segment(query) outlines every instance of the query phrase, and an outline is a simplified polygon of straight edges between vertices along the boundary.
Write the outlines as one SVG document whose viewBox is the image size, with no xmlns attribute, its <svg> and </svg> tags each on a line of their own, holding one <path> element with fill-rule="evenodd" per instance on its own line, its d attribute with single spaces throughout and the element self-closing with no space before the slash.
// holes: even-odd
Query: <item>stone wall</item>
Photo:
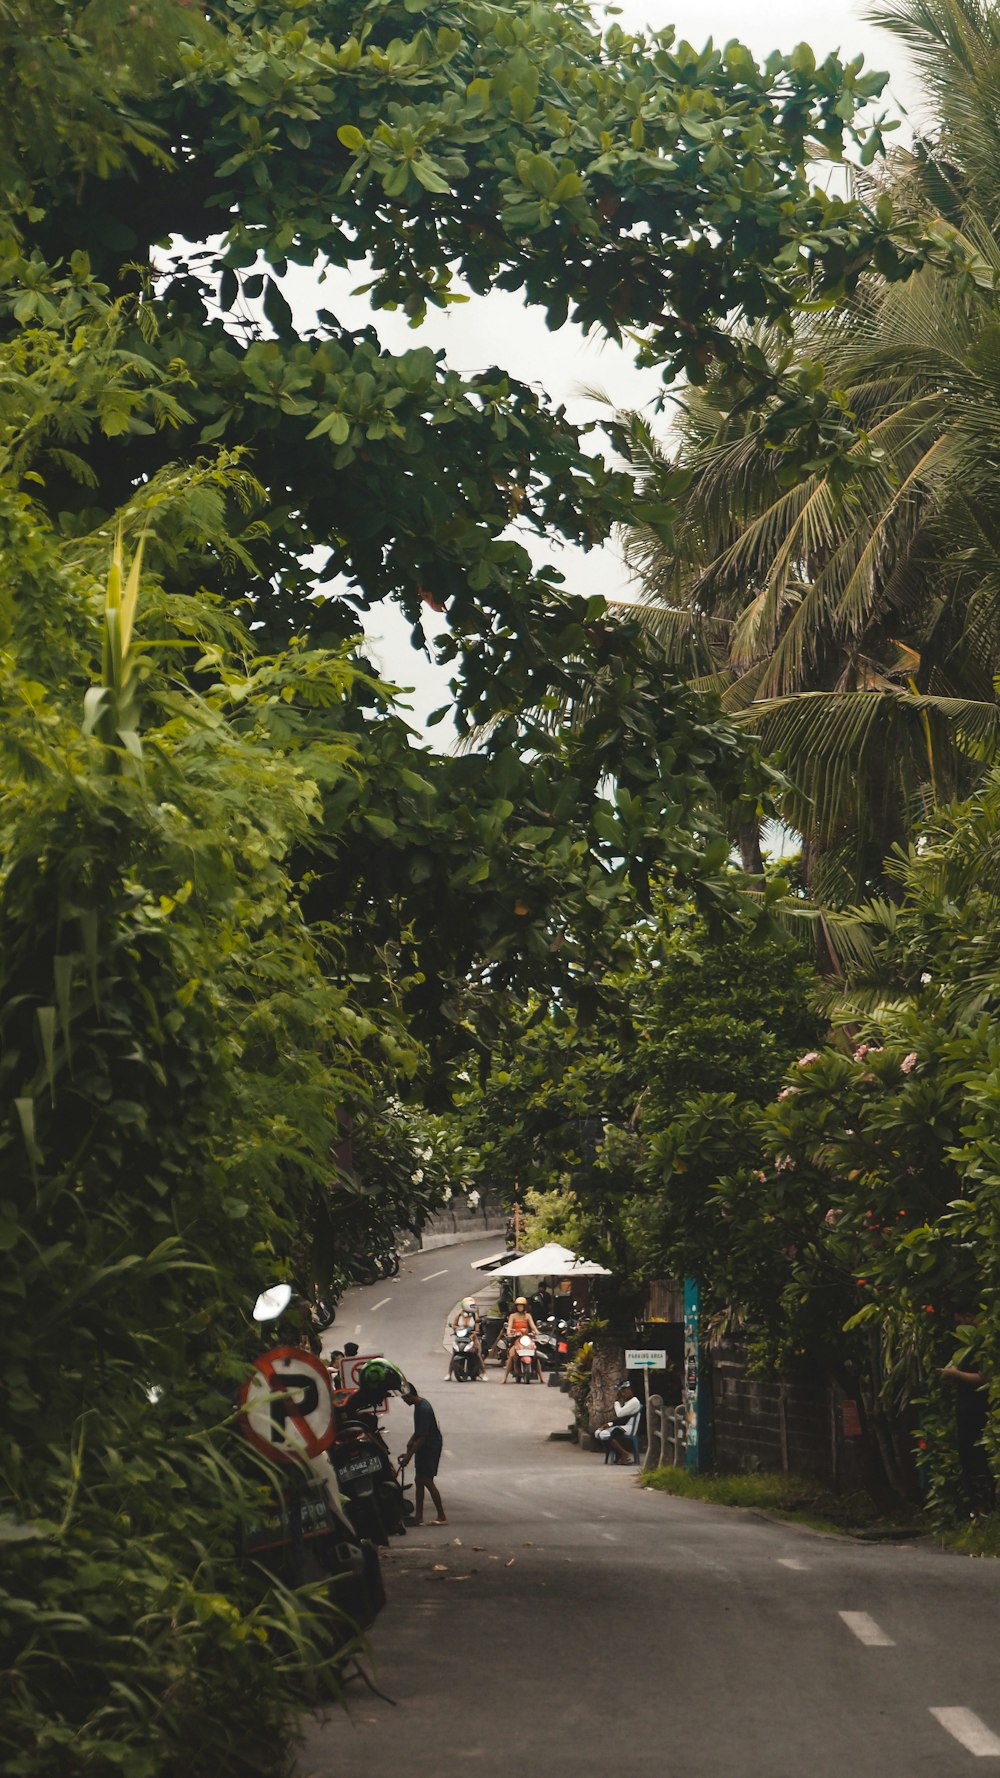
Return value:
<svg viewBox="0 0 1000 1778">
<path fill-rule="evenodd" d="M 736 1345 L 722 1345 L 710 1353 L 713 1467 L 723 1472 L 766 1470 L 790 1472 L 808 1477 L 845 1492 L 861 1486 L 861 1456 L 856 1415 L 839 1390 L 817 1379 L 776 1374 L 748 1375 L 744 1354 Z"/>
</svg>

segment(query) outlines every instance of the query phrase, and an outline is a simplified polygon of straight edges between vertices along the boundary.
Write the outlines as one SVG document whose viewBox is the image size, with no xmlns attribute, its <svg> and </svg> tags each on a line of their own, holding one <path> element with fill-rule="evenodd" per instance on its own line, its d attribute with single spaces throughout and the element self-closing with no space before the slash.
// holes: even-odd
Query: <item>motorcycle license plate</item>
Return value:
<svg viewBox="0 0 1000 1778">
<path fill-rule="evenodd" d="M 338 1479 L 341 1483 L 352 1480 L 377 1475 L 381 1470 L 382 1466 L 381 1459 L 373 1454 L 349 1460 L 337 1468 Z"/>
</svg>

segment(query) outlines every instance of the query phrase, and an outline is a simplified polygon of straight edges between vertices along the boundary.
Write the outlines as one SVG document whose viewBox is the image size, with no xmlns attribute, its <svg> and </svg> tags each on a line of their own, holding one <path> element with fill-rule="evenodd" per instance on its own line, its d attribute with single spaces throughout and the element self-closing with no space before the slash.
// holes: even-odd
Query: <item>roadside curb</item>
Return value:
<svg viewBox="0 0 1000 1778">
<path fill-rule="evenodd" d="M 804 1523 L 794 1517 L 785 1517 L 764 1508 L 704 1500 L 691 1496 L 670 1494 L 668 1490 L 649 1488 L 646 1492 L 662 1495 L 679 1504 L 703 1507 L 718 1513 L 741 1514 L 781 1529 L 793 1531 L 799 1535 L 841 1542 L 845 1540 L 876 1546 L 890 1544 L 912 1544 L 927 1540 L 929 1534 L 909 1527 L 857 1529 L 832 1527 L 825 1528 Z"/>
</svg>

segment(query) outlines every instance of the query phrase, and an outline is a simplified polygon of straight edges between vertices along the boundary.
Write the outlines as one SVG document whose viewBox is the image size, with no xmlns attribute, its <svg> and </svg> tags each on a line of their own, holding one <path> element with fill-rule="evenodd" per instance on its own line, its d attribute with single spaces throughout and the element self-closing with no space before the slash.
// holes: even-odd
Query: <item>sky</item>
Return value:
<svg viewBox="0 0 1000 1778">
<path fill-rule="evenodd" d="M 381 312 L 374 316 L 363 298 L 351 298 L 349 291 L 364 279 L 357 269 L 350 275 L 339 274 L 320 290 L 309 273 L 293 274 L 283 286 L 299 322 L 307 324 L 316 306 L 329 306 L 350 326 L 375 323 L 384 347 L 401 352 L 418 343 L 445 348 L 451 366 L 466 373 L 500 362 L 517 379 L 538 385 L 578 423 L 595 418 L 601 410 L 584 391 L 599 388 L 617 407 L 650 408 L 662 386 L 655 371 L 638 372 L 625 351 L 569 324 L 552 334 L 539 313 L 526 308 L 518 297 L 501 291 L 431 315 L 417 332 L 402 317 Z M 623 0 L 615 16 L 624 30 L 672 25 L 699 50 L 710 36 L 718 45 L 738 36 L 760 59 L 776 48 L 786 52 L 804 39 L 821 58 L 835 49 L 847 60 L 863 52 L 867 69 L 889 70 L 890 83 L 882 105 L 896 116 L 920 112 L 920 96 L 902 48 L 891 35 L 864 22 L 864 7 L 821 0 L 771 0 L 752 9 L 733 0 Z M 431 710 L 449 701 L 448 673 L 411 648 L 409 623 L 396 608 L 383 604 L 365 618 L 371 651 L 384 678 L 401 687 L 413 687 L 413 695 L 403 700 L 417 729 Z M 546 546 L 524 537 L 535 561 L 552 561 L 575 592 L 621 599 L 630 597 L 629 578 L 614 540 L 592 552 Z M 450 746 L 454 734 L 447 721 L 426 736 L 437 746 Z"/>
</svg>

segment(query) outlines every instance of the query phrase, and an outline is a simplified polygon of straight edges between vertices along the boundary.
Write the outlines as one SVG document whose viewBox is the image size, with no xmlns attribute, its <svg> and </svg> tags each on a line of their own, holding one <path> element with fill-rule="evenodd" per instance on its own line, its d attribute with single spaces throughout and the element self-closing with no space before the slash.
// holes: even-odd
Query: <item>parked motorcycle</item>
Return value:
<svg viewBox="0 0 1000 1778">
<path fill-rule="evenodd" d="M 331 1600 L 346 1617 L 344 1640 L 348 1641 L 355 1628 L 368 1629 L 386 1602 L 376 1544 L 358 1532 L 348 1514 L 334 1474 L 321 1451 L 315 1456 L 281 1454 L 282 1446 L 275 1446 L 273 1470 L 268 1471 L 273 1487 L 269 1501 L 242 1522 L 242 1554 L 291 1588 L 326 1580 Z M 283 1283 L 260 1294 L 253 1310 L 253 1318 L 261 1326 L 276 1323 L 294 1300 L 291 1287 Z M 311 1355 L 302 1352 L 307 1384 L 316 1376 Z M 279 1388 L 273 1397 L 278 1404 L 288 1399 Z M 262 1449 L 259 1439 L 250 1437 L 257 1451 Z M 243 1427 L 250 1438 L 249 1413 Z M 318 1402 L 321 1385 L 314 1386 Z"/>
<path fill-rule="evenodd" d="M 568 1361 L 569 1351 L 569 1328 L 567 1322 L 551 1316 L 546 1321 L 539 1334 L 538 1345 L 538 1355 L 545 1370 L 560 1371 Z"/>
<path fill-rule="evenodd" d="M 290 1588 L 325 1580 L 333 1603 L 360 1629 L 369 1628 L 387 1601 L 375 1542 L 361 1536 L 343 1510 L 336 1505 L 325 1476 L 304 1474 L 295 1469 L 283 1476 L 274 1502 L 242 1522 L 242 1552 Z"/>
<path fill-rule="evenodd" d="M 475 1343 L 476 1335 L 474 1326 L 459 1326 L 454 1330 L 452 1375 L 455 1382 L 476 1381 L 482 1367 Z"/>
<path fill-rule="evenodd" d="M 393 1535 L 403 1535 L 414 1510 L 398 1478 L 388 1449 L 374 1416 L 351 1407 L 355 1391 L 340 1391 L 334 1396 L 337 1422 L 336 1435 L 328 1453 L 348 1515 L 357 1533 L 384 1547 Z"/>
<path fill-rule="evenodd" d="M 396 1248 L 389 1248 L 377 1254 L 355 1259 L 350 1266 L 350 1279 L 357 1285 L 368 1287 L 382 1280 L 397 1276 L 400 1268 L 400 1258 Z"/>
</svg>

